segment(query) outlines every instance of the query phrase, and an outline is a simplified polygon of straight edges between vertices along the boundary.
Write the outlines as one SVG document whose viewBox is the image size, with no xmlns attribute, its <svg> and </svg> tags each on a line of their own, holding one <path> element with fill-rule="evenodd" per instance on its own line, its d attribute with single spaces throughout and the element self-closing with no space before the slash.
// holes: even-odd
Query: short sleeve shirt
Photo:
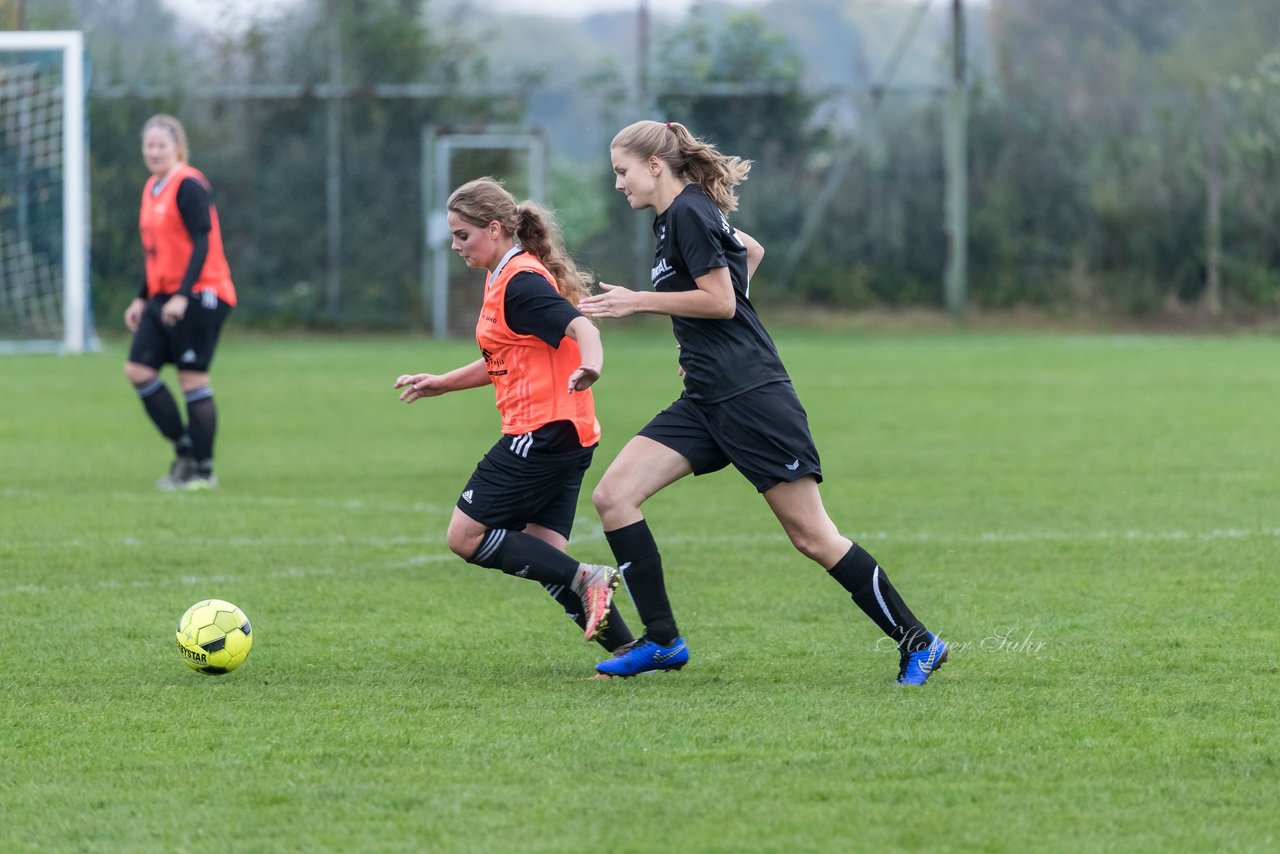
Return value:
<svg viewBox="0 0 1280 854">
<path fill-rule="evenodd" d="M 656 248 L 651 277 L 655 291 L 666 292 L 696 290 L 696 279 L 717 268 L 728 267 L 735 294 L 736 310 L 733 319 L 717 319 L 672 317 L 673 330 L 680 348 L 679 362 L 685 373 L 685 396 L 704 403 L 718 403 L 769 383 L 790 380 L 773 343 L 748 297 L 747 252 L 722 212 L 699 186 L 690 183 L 654 221 Z"/>
<path fill-rule="evenodd" d="M 553 348 L 558 348 L 570 323 L 582 314 L 543 277 L 535 272 L 524 271 L 512 277 L 505 294 L 505 312 L 507 325 L 516 333 L 536 336 Z"/>
</svg>

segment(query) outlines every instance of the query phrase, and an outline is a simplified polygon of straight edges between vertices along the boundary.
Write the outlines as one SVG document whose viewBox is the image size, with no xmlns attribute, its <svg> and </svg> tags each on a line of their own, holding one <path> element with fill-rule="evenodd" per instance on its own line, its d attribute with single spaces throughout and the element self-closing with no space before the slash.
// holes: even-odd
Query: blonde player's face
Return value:
<svg viewBox="0 0 1280 854">
<path fill-rule="evenodd" d="M 152 127 L 145 132 L 143 137 L 142 154 L 147 167 L 153 175 L 162 176 L 166 174 L 176 166 L 179 160 L 177 144 L 172 135 L 166 129 L 159 127 Z"/>
<path fill-rule="evenodd" d="M 451 248 L 459 254 L 469 268 L 482 268 L 492 271 L 510 247 L 510 241 L 505 238 L 505 231 L 494 221 L 485 226 L 477 226 L 465 220 L 454 211 L 449 211 L 447 219 L 452 239 Z"/>
<path fill-rule="evenodd" d="M 614 147 L 610 151 L 615 178 L 615 189 L 623 193 L 634 210 L 655 207 L 657 198 L 658 176 L 654 162 L 656 158 L 643 159 L 625 149 Z"/>
</svg>

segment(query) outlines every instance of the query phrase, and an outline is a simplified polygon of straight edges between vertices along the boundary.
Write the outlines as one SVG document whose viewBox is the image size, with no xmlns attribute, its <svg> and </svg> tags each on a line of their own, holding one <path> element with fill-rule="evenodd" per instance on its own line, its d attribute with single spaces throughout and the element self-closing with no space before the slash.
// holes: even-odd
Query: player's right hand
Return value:
<svg viewBox="0 0 1280 854">
<path fill-rule="evenodd" d="M 134 298 L 124 312 L 123 318 L 127 329 L 131 332 L 135 332 L 140 322 L 141 317 L 145 308 L 145 301 L 140 298 Z"/>
<path fill-rule="evenodd" d="M 395 380 L 394 388 L 404 388 L 398 399 L 407 403 L 411 403 L 421 398 L 441 395 L 445 390 L 439 387 L 439 377 L 428 373 L 421 373 L 409 375 L 401 375 Z"/>
</svg>

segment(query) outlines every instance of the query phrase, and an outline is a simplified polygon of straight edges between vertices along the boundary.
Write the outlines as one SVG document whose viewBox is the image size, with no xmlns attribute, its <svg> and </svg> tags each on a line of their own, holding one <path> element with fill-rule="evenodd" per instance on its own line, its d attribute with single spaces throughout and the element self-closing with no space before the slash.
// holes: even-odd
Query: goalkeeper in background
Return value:
<svg viewBox="0 0 1280 854">
<path fill-rule="evenodd" d="M 151 174 L 142 191 L 139 226 L 145 258 L 145 282 L 124 313 L 124 322 L 134 336 L 124 370 L 156 427 L 175 449 L 169 473 L 155 483 L 161 491 L 210 489 L 217 485 L 213 467 L 217 415 L 209 373 L 220 331 L 237 298 L 223 249 L 219 223 L 207 178 L 188 163 L 187 137 L 180 121 L 168 115 L 155 115 L 146 122 L 142 131 L 142 155 Z M 175 365 L 186 408 L 186 422 L 160 372 L 166 363 Z"/>
</svg>

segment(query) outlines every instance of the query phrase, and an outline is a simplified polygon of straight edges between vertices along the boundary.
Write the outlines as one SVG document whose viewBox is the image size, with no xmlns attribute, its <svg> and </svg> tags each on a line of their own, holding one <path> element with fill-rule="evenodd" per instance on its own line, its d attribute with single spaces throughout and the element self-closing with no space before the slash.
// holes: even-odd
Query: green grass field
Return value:
<svg viewBox="0 0 1280 854">
<path fill-rule="evenodd" d="M 122 342 L 85 357 L 23 356 L 0 359 L 0 851 L 172 852 L 255 851 L 733 852 L 880 851 L 1274 851 L 1280 844 L 1280 742 L 1276 720 L 1280 699 L 1280 339 L 994 333 L 778 332 L 777 339 L 807 406 L 825 465 L 825 502 L 839 525 L 878 557 L 916 612 L 955 645 L 950 663 L 919 691 L 896 687 L 897 657 L 839 587 L 792 549 L 754 491 L 733 471 L 679 483 L 646 507 L 664 553 L 672 599 L 695 658 L 683 672 L 622 681 L 588 679 L 599 656 L 537 585 L 464 564 L 445 549 L 442 533 L 457 492 L 498 431 L 491 393 L 483 389 L 404 406 L 390 387 L 399 372 L 447 369 L 473 357 L 472 344 L 411 338 L 258 338 L 231 326 L 214 372 L 221 417 L 218 492 L 162 495 L 151 488 L 169 457 L 121 373 Z M 645 420 L 677 394 L 673 342 L 663 325 L 605 329 L 608 362 L 596 395 L 606 435 L 584 491 L 572 552 L 588 562 L 611 559 L 588 497 L 607 461 Z M 256 643 L 244 667 L 220 679 L 191 672 L 174 651 L 174 624 L 189 604 L 208 596 L 233 600 L 252 617 Z"/>
</svg>

